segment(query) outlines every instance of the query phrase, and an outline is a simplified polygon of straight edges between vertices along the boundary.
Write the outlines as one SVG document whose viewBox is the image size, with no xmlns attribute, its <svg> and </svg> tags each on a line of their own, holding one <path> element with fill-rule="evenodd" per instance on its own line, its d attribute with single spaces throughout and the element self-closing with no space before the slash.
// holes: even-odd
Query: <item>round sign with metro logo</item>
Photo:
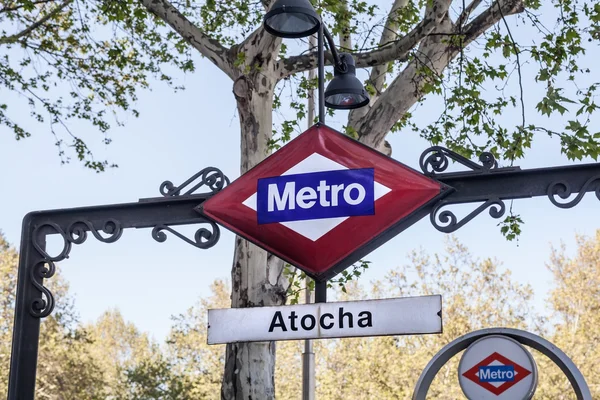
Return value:
<svg viewBox="0 0 600 400">
<path fill-rule="evenodd" d="M 513 339 L 502 335 L 491 335 L 480 339 L 470 345 L 464 353 L 459 364 L 458 373 L 459 381 L 462 391 L 469 400 L 528 400 L 532 398 L 537 385 L 537 367 L 531 354 L 519 343 Z"/>
</svg>

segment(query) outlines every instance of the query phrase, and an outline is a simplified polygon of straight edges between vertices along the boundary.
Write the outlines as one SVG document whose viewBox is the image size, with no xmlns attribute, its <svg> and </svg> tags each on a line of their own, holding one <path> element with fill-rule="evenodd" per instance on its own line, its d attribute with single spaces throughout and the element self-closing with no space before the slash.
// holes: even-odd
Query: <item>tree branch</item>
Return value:
<svg viewBox="0 0 600 400">
<path fill-rule="evenodd" d="M 366 68 L 387 63 L 396 60 L 404 59 L 415 46 L 435 28 L 435 19 L 426 16 L 422 21 L 418 24 L 407 34 L 403 37 L 378 49 L 366 52 L 353 53 L 357 68 Z M 317 52 L 310 52 L 312 53 L 286 58 L 278 61 L 277 68 L 279 79 L 284 79 L 296 73 L 303 72 L 317 67 Z M 331 66 L 332 60 L 330 52 L 326 52 L 326 64 Z"/>
<path fill-rule="evenodd" d="M 379 47 L 385 47 L 385 45 L 392 42 L 397 38 L 398 22 L 398 11 L 406 6 L 409 0 L 395 0 L 389 13 L 379 42 Z M 371 70 L 368 82 L 375 90 L 375 94 L 372 94 L 370 102 L 372 105 L 382 91 L 385 84 L 385 80 L 388 70 L 388 63 L 374 66 Z M 369 108 L 364 107 L 352 110 L 351 110 L 348 120 L 351 121 L 357 120 L 364 116 L 367 112 Z"/>
<path fill-rule="evenodd" d="M 460 52 L 460 46 L 449 46 L 444 36 L 457 34 L 456 27 L 452 23 L 446 12 L 435 30 L 436 35 L 432 35 L 422 42 L 415 57 L 409 64 L 396 78 L 372 106 L 366 115 L 352 126 L 360 133 L 360 141 L 373 147 L 378 148 L 383 145 L 385 137 L 393 126 L 423 95 L 422 89 L 427 80 L 423 73 L 424 68 L 428 69 L 432 74 L 439 76 L 447 66 Z M 502 15 L 509 15 L 521 12 L 525 9 L 522 0 L 496 0 L 489 7 L 463 29 L 465 47 L 502 19 Z"/>
<path fill-rule="evenodd" d="M 398 23 L 398 11 L 406 6 L 409 0 L 395 0 L 391 10 L 389 14 L 380 39 L 380 46 L 383 47 L 388 43 L 392 42 L 397 37 Z M 369 81 L 379 93 L 382 89 L 385 82 L 385 77 L 387 70 L 387 65 L 379 65 L 372 68 L 370 75 Z"/>
<path fill-rule="evenodd" d="M 523 0 L 495 0 L 487 9 L 476 17 L 472 22 L 467 25 L 463 31 L 465 35 L 465 46 L 469 44 L 476 39 L 488 29 L 500 21 L 503 17 L 523 12 L 525 10 Z"/>
<path fill-rule="evenodd" d="M 263 4 L 265 11 L 268 11 L 275 2 L 275 0 L 261 0 L 262 5 Z"/>
<path fill-rule="evenodd" d="M 7 6 L 0 9 L 0 14 L 2 13 L 16 11 L 25 7 L 27 5 L 23 4 L 18 5 L 10 7 Z M 31 4 L 35 5 L 54 2 L 57 0 L 38 0 L 40 1 L 35 1 Z"/>
<path fill-rule="evenodd" d="M 457 26 L 462 26 L 468 19 L 470 15 L 480 4 L 482 0 L 472 0 L 470 4 L 467 6 L 465 8 L 460 15 L 457 20 L 456 23 Z"/>
<path fill-rule="evenodd" d="M 341 18 L 338 14 L 338 18 L 340 18 L 342 26 L 342 29 L 339 35 L 340 47 L 341 51 L 346 52 L 352 52 L 352 43 L 350 31 L 350 17 L 347 0 L 342 0 L 340 5 L 341 13 Z"/>
<path fill-rule="evenodd" d="M 261 24 L 245 39 L 240 43 L 233 46 L 229 51 L 229 55 L 230 59 L 238 61 L 239 65 L 236 67 L 238 75 L 245 74 L 250 72 L 259 73 L 263 76 L 268 77 L 276 83 L 274 71 L 276 67 L 276 57 L 280 50 L 282 39 L 272 35 L 267 32 Z"/>
<path fill-rule="evenodd" d="M 70 4 L 74 1 L 72 0 L 66 0 L 49 12 L 41 18 L 20 32 L 16 34 L 10 36 L 4 37 L 0 37 L 0 45 L 5 44 L 9 44 L 17 42 L 20 39 L 28 35 L 36 29 L 38 28 L 49 20 L 57 15 Z"/>
<path fill-rule="evenodd" d="M 174 29 L 182 38 L 225 73 L 232 79 L 237 78 L 237 72 L 233 65 L 233 60 L 229 57 L 230 53 L 220 42 L 212 38 L 197 27 L 182 14 L 167 0 L 141 0 L 141 3 L 153 14 L 164 21 Z"/>
</svg>

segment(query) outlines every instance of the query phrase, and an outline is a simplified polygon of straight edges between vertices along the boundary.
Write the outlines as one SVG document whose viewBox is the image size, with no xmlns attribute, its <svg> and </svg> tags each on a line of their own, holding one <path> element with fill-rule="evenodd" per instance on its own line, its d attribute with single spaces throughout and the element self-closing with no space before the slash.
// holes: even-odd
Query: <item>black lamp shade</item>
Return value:
<svg viewBox="0 0 600 400">
<path fill-rule="evenodd" d="M 350 55 L 342 53 L 340 57 L 344 69 L 337 65 L 334 70 L 334 77 L 327 87 L 324 94 L 325 105 L 329 108 L 336 109 L 353 109 L 365 106 L 369 103 L 369 96 L 363 85 L 358 79 L 355 74 L 355 65 L 354 61 Z"/>
<path fill-rule="evenodd" d="M 266 31 L 275 36 L 285 38 L 300 38 L 310 36 L 318 31 L 320 22 L 320 18 L 308 0 L 277 0 L 268 13 L 264 16 L 264 27 Z"/>
</svg>

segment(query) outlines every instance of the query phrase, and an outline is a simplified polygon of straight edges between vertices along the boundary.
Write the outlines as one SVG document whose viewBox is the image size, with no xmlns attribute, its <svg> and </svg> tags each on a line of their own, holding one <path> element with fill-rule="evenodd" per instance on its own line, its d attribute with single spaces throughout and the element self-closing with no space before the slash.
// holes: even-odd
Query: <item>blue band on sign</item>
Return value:
<svg viewBox="0 0 600 400">
<path fill-rule="evenodd" d="M 259 179 L 257 191 L 257 208 L 258 224 L 264 224 L 289 221 L 309 220 L 349 216 L 374 215 L 374 168 L 359 169 L 317 172 L 312 173 L 288 175 Z"/>
<path fill-rule="evenodd" d="M 483 366 L 479 367 L 479 375 L 478 375 L 480 382 L 501 382 L 514 381 L 515 375 L 514 366 L 510 365 L 496 365 L 494 366 Z"/>
</svg>

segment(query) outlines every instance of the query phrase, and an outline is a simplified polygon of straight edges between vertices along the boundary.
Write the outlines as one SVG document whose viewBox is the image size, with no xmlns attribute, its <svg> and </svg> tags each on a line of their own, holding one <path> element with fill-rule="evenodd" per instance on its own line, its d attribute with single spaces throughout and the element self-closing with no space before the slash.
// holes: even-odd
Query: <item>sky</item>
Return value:
<svg viewBox="0 0 600 400">
<path fill-rule="evenodd" d="M 20 240 L 22 218 L 29 211 L 130 202 L 143 198 L 160 196 L 159 185 L 167 179 L 178 185 L 203 167 L 212 166 L 219 168 L 232 179 L 239 177 L 239 125 L 229 79 L 208 61 L 198 59 L 197 71 L 179 78 L 187 89 L 177 94 L 158 82 L 152 91 L 141 92 L 137 107 L 141 112 L 140 118 L 128 118 L 124 127 L 114 128 L 110 134 L 114 142 L 108 146 L 100 145 L 103 136 L 84 124 L 75 122 L 71 128 L 92 142 L 98 158 L 116 162 L 120 167 L 100 174 L 85 169 L 76 162 L 61 166 L 48 125 L 34 125 L 34 136 L 17 142 L 6 128 L 0 126 L 0 169 L 3 173 L 0 203 L 0 227 L 10 242 L 17 246 Z M 91 322 L 109 308 L 118 308 L 127 319 L 159 341 L 165 338 L 171 326 L 171 316 L 182 313 L 210 292 L 209 286 L 216 279 L 230 277 L 234 235 L 223 228 L 220 243 L 208 250 L 200 250 L 167 233 L 167 242 L 159 243 L 152 239 L 150 229 L 126 230 L 120 240 L 112 244 L 99 243 L 90 236 L 85 244 L 74 246 L 69 259 L 60 263 L 60 275 L 69 282 L 82 322 Z M 600 204 L 594 195 L 589 193 L 577 207 L 570 209 L 556 208 L 544 197 L 514 201 L 514 210 L 526 221 L 518 241 L 509 242 L 500 234 L 498 222 L 485 211 L 454 235 L 479 258 L 493 257 L 513 274 L 515 281 L 534 287 L 536 308 L 542 309 L 551 286 L 551 276 L 544 264 L 549 261 L 550 247 L 564 242 L 570 255 L 575 251 L 575 234 L 592 235 L 600 226 Z M 431 254 L 443 250 L 447 235 L 437 231 L 427 217 L 365 257 L 373 263 L 362 279 L 363 283 L 382 278 L 389 269 L 409 263 L 408 254 L 415 249 L 423 249 Z M 546 167 L 573 163 L 560 154 L 559 142 L 540 134 L 525 158 L 515 163 L 523 168 Z M 388 135 L 395 159 L 417 169 L 420 153 L 430 145 L 411 131 Z M 525 81 L 526 112 L 533 117 L 536 99 L 544 88 L 534 84 L 531 75 Z M 440 103 L 433 99 L 424 103 L 415 112 L 417 122 L 424 124 L 440 112 Z M 334 128 L 341 129 L 345 114 L 338 114 L 326 122 Z M 28 110 L 25 106 L 19 112 L 19 119 L 28 119 Z M 502 118 L 519 120 L 519 113 L 509 113 Z M 59 241 L 50 239 L 49 250 L 58 248 Z M 11 94 L 0 92 L 10 100 L 19 101 Z M 474 206 L 457 208 L 465 213 Z M 191 234 L 195 229 L 180 229 Z"/>
</svg>

